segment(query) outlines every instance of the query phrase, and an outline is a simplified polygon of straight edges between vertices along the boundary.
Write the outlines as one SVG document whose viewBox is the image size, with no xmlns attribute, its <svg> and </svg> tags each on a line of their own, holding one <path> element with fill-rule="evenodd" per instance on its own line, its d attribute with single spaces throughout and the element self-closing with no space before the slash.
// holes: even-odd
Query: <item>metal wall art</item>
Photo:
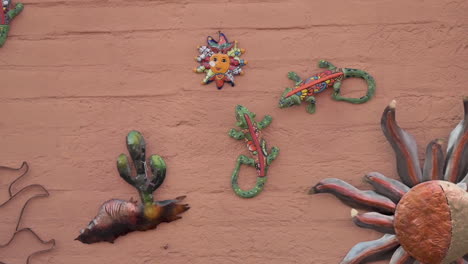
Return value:
<svg viewBox="0 0 468 264">
<path fill-rule="evenodd" d="M 371 99 L 375 91 L 375 80 L 366 72 L 361 70 L 346 68 L 338 68 L 329 62 L 324 60 L 321 60 L 318 65 L 321 68 L 328 68 L 328 70 L 303 80 L 294 72 L 289 72 L 287 77 L 295 82 L 295 88 L 286 88 L 279 101 L 279 107 L 282 108 L 290 107 L 294 105 L 300 105 L 303 100 L 309 104 L 306 109 L 308 113 L 315 113 L 316 107 L 316 95 L 322 92 L 327 88 L 333 88 L 332 98 L 338 101 L 344 101 L 356 104 L 364 103 Z M 359 77 L 365 79 L 367 82 L 368 87 L 366 95 L 360 98 L 349 98 L 341 96 L 340 93 L 341 82 L 345 79 L 351 77 Z"/>
<path fill-rule="evenodd" d="M 272 121 L 272 117 L 268 115 L 264 117 L 262 121 L 258 122 L 255 121 L 256 113 L 251 112 L 246 108 L 238 104 L 235 109 L 236 121 L 237 119 L 236 125 L 242 130 L 231 129 L 229 132 L 229 136 L 235 139 L 245 141 L 252 158 L 242 155 L 237 158 L 236 166 L 231 179 L 231 184 L 234 191 L 237 195 L 243 198 L 251 198 L 257 196 L 262 191 L 267 180 L 267 171 L 273 160 L 275 160 L 279 153 L 279 148 L 273 147 L 268 152 L 266 142 L 260 131 L 269 126 Z M 257 174 L 257 181 L 255 187 L 249 190 L 242 190 L 238 184 L 238 179 L 240 167 L 241 164 L 243 164 L 255 167 Z"/>
<path fill-rule="evenodd" d="M 207 46 L 198 46 L 199 55 L 195 59 L 201 64 L 193 71 L 197 73 L 205 73 L 206 75 L 201 83 L 205 85 L 214 81 L 218 89 L 222 89 L 225 83 L 230 83 L 232 87 L 235 85 L 234 76 L 243 74 L 242 67 L 248 63 L 239 57 L 246 51 L 244 49 L 238 48 L 237 41 L 229 42 L 227 38 L 223 33 L 219 32 L 219 41 L 215 41 L 210 35 L 207 39 Z"/>
<path fill-rule="evenodd" d="M 140 132 L 136 131 L 132 131 L 128 134 L 126 144 L 134 166 L 136 170 L 136 177 L 131 176 L 131 171 L 130 164 L 126 155 L 122 153 L 117 160 L 117 168 L 121 177 L 128 183 L 137 189 L 140 195 L 141 203 L 132 200 L 128 201 L 115 199 L 112 199 L 104 203 L 100 208 L 97 215 L 89 224 L 86 228 L 80 231 L 80 235 L 75 239 L 88 244 L 103 241 L 114 243 L 115 239 L 130 232 L 137 231 L 143 231 L 154 229 L 162 222 L 171 222 L 182 218 L 178 215 L 190 209 L 188 204 L 179 204 L 186 196 L 182 196 L 178 197 L 173 200 L 154 201 L 153 197 L 153 193 L 164 181 L 166 174 L 166 165 L 164 160 L 158 155 L 153 155 L 149 158 L 149 162 L 146 161 L 146 144 L 144 139 Z M 152 176 L 148 176 L 148 163 Z"/>
<path fill-rule="evenodd" d="M 0 47 L 2 47 L 6 41 L 10 27 L 10 24 L 13 19 L 22 11 L 24 7 L 22 3 L 17 3 L 13 9 L 12 6 L 11 0 L 2 0 L 2 11 L 0 15 Z"/>
<path fill-rule="evenodd" d="M 53 239 L 46 241 L 40 238 L 41 237 L 30 228 L 20 228 L 21 221 L 25 210 L 28 204 L 34 199 L 44 197 L 48 197 L 49 193 L 45 187 L 39 184 L 34 184 L 28 185 L 19 190 L 15 192 L 12 191 L 13 185 L 21 179 L 28 173 L 29 169 L 27 162 L 23 162 L 20 168 L 13 168 L 4 166 L 0 166 L 0 170 L 16 171 L 25 170 L 22 174 L 10 183 L 8 187 L 8 199 L 4 202 L 0 204 L 0 208 L 4 206 L 24 192 L 31 189 L 36 188 L 42 191 L 42 193 L 34 195 L 26 201 L 21 209 L 20 214 L 17 220 L 16 226 L 13 234 L 9 240 L 4 244 L 0 244 L 0 248 L 4 248 L 10 245 L 14 240 L 17 235 L 21 233 L 29 233 L 33 235 L 36 240 L 45 245 L 51 245 L 49 249 L 41 250 L 32 253 L 26 258 L 26 263 L 29 264 L 33 256 L 50 251 L 55 248 L 55 240 Z M 8 264 L 3 262 L 0 258 L 0 264 Z"/>
<path fill-rule="evenodd" d="M 468 98 L 464 98 L 464 118 L 450 134 L 445 160 L 440 139 L 433 140 L 427 145 L 424 164 L 421 169 L 418 157 L 417 145 L 412 135 L 399 127 L 396 121 L 396 104 L 393 100 L 383 113 L 381 120 L 381 126 L 384 134 L 394 150 L 396 157 L 397 169 L 401 182 L 388 178 L 377 172 L 368 173 L 364 178 L 376 191 L 362 191 L 339 179 L 331 178 L 323 180 L 310 189 L 310 193 L 331 193 L 349 205 L 370 210 L 374 212 L 360 213 L 353 209 L 351 214 L 354 223 L 360 227 L 373 229 L 386 234 L 378 240 L 357 243 L 343 259 L 342 264 L 356 264 L 380 257 L 386 253 L 393 252 L 390 263 L 417 263 L 416 261 L 428 264 L 465 263 L 468 259 L 465 255 L 468 251 L 468 196 L 467 192 L 468 174 Z"/>
</svg>

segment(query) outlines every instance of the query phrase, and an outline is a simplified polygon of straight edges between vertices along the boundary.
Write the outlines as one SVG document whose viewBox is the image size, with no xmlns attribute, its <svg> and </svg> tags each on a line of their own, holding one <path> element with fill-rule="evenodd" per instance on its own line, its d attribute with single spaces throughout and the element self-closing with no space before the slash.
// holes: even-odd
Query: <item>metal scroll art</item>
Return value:
<svg viewBox="0 0 468 264">
<path fill-rule="evenodd" d="M 0 15 L 0 47 L 2 47 L 6 41 L 10 28 L 10 24 L 13 19 L 18 15 L 20 14 L 24 7 L 22 3 L 17 3 L 13 9 L 11 0 L 2 0 L 2 11 Z"/>
<path fill-rule="evenodd" d="M 208 84 L 214 81 L 218 89 L 222 89 L 225 83 L 230 83 L 232 87 L 235 85 L 234 78 L 235 75 L 243 75 L 242 67 L 246 65 L 247 61 L 239 57 L 246 51 L 244 49 L 238 48 L 238 41 L 229 42 L 227 38 L 223 33 L 219 32 L 219 41 L 215 41 L 210 35 L 207 39 L 207 46 L 198 46 L 199 55 L 195 59 L 200 65 L 194 69 L 194 72 L 199 73 L 205 73 L 206 75 L 201 84 Z"/>
<path fill-rule="evenodd" d="M 51 247 L 47 249 L 34 252 L 29 255 L 26 260 L 26 263 L 29 264 L 32 258 L 37 255 L 43 253 L 50 251 L 55 248 L 55 244 L 56 244 L 54 239 L 47 241 L 43 240 L 41 237 L 30 228 L 20 228 L 21 221 L 25 210 L 28 204 L 34 199 L 44 197 L 48 197 L 49 193 L 45 187 L 39 184 L 34 184 L 28 185 L 19 190 L 15 192 L 12 191 L 13 185 L 26 175 L 28 173 L 29 169 L 27 162 L 23 162 L 20 168 L 13 168 L 4 166 L 0 166 L 0 170 L 17 171 L 21 171 L 24 167 L 24 172 L 18 177 L 9 184 L 8 189 L 8 194 L 9 198 L 4 202 L 0 204 L 0 208 L 4 206 L 17 197 L 22 193 L 28 190 L 33 188 L 37 188 L 43 191 L 43 193 L 34 195 L 26 201 L 21 209 L 14 232 L 10 239 L 4 244 L 0 244 L 0 248 L 5 248 L 9 246 L 14 240 L 17 235 L 21 233 L 29 233 L 33 235 L 37 241 L 44 245 L 48 245 L 51 244 Z M 0 264 L 8 264 L 3 262 L 0 258 Z"/>
<path fill-rule="evenodd" d="M 246 198 L 251 198 L 256 196 L 262 191 L 267 180 L 267 172 L 270 165 L 276 158 L 279 153 L 279 148 L 273 146 L 269 152 L 266 143 L 260 131 L 269 126 L 272 121 L 272 117 L 267 114 L 260 123 L 255 121 L 256 113 L 251 112 L 246 108 L 240 105 L 237 105 L 235 110 L 237 123 L 235 124 L 242 130 L 231 129 L 229 132 L 229 136 L 235 139 L 245 141 L 252 158 L 242 155 L 238 157 L 234 171 L 231 178 L 231 184 L 234 191 L 239 197 Z M 256 186 L 249 190 L 242 190 L 238 184 L 238 177 L 241 164 L 255 167 L 257 174 Z"/>
<path fill-rule="evenodd" d="M 338 101 L 344 101 L 356 104 L 360 104 L 366 102 L 371 99 L 375 92 L 376 87 L 374 78 L 364 71 L 356 69 L 346 68 L 338 68 L 329 62 L 322 59 L 317 65 L 321 68 L 325 68 L 329 69 L 325 71 L 303 80 L 294 72 L 289 72 L 287 77 L 295 82 L 295 88 L 286 88 L 279 101 L 279 108 L 286 108 L 295 105 L 300 105 L 303 100 L 308 103 L 306 110 L 309 113 L 315 113 L 316 109 L 316 95 L 322 92 L 327 88 L 333 88 L 332 98 Z M 359 77 L 365 79 L 368 86 L 366 95 L 359 98 L 350 98 L 341 96 L 341 92 L 340 88 L 343 80 L 352 77 Z"/>
<path fill-rule="evenodd" d="M 146 144 L 144 139 L 140 132 L 136 131 L 131 131 L 127 136 L 126 142 L 128 151 L 133 161 L 133 165 L 136 170 L 136 177 L 131 176 L 131 170 L 129 160 L 125 154 L 121 154 L 117 160 L 117 168 L 120 175 L 125 181 L 137 189 L 140 195 L 141 203 L 131 200 L 129 201 L 112 199 L 104 203 L 100 208 L 97 215 L 89 224 L 86 228 L 80 231 L 80 235 L 75 239 L 87 244 L 90 244 L 103 241 L 113 243 L 118 237 L 134 231 L 144 231 L 154 229 L 162 222 L 171 222 L 181 218 L 180 214 L 186 211 L 190 208 L 187 204 L 179 204 L 186 196 L 181 196 L 172 200 L 154 201 L 153 192 L 162 185 L 166 175 L 166 164 L 162 157 L 157 155 L 153 155 L 149 158 L 149 162 L 146 161 Z M 148 176 L 148 162 L 152 176 Z"/>
<path fill-rule="evenodd" d="M 467 192 L 468 174 L 468 98 L 464 98 L 464 118 L 450 134 L 445 160 L 440 139 L 433 140 L 427 145 L 424 166 L 420 166 L 417 151 L 417 145 L 412 135 L 399 127 L 396 121 L 396 102 L 392 101 L 382 114 L 381 125 L 384 134 L 395 152 L 398 173 L 401 181 L 394 180 L 374 171 L 365 176 L 365 179 L 376 191 L 362 191 L 343 181 L 335 178 L 324 179 L 310 189 L 310 193 L 331 193 L 347 204 L 372 211 L 360 214 L 355 208 L 351 210 L 352 220 L 358 226 L 372 229 L 384 233 L 382 238 L 372 241 L 362 242 L 355 245 L 343 259 L 341 264 L 357 264 L 393 253 L 390 263 L 424 263 L 429 264 L 468 263 L 468 222 L 468 196 Z"/>
</svg>

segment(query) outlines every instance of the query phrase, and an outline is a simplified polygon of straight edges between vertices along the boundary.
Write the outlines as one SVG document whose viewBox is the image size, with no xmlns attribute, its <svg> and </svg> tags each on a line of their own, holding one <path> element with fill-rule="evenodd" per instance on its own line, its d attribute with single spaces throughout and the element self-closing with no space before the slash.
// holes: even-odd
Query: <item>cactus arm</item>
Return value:
<svg viewBox="0 0 468 264">
<path fill-rule="evenodd" d="M 150 158 L 150 166 L 153 177 L 149 182 L 148 186 L 147 187 L 146 192 L 151 193 L 152 193 L 158 188 L 159 188 L 164 181 L 165 179 L 167 166 L 163 158 L 157 155 L 152 155 Z"/>
<path fill-rule="evenodd" d="M 128 183 L 133 186 L 135 185 L 135 181 L 131 176 L 131 171 L 128 160 L 127 156 L 124 154 L 120 154 L 118 158 L 117 159 L 117 167 L 119 174 L 121 177 L 123 179 Z"/>
</svg>

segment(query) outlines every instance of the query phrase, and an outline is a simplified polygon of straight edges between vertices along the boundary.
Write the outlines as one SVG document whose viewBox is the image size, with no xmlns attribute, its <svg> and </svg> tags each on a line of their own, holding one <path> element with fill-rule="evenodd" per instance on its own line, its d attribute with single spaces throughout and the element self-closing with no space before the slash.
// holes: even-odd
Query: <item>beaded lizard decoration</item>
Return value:
<svg viewBox="0 0 468 264">
<path fill-rule="evenodd" d="M 399 127 L 396 121 L 396 102 L 392 101 L 382 114 L 381 125 L 384 134 L 395 153 L 398 173 L 400 181 L 394 180 L 376 172 L 369 173 L 364 178 L 375 190 L 362 191 L 339 179 L 333 178 L 324 179 L 310 189 L 310 194 L 319 193 L 330 193 L 349 205 L 372 212 L 359 213 L 356 209 L 351 209 L 351 216 L 354 223 L 360 227 L 373 229 L 384 234 L 380 239 L 356 244 L 342 260 L 341 264 L 358 264 L 387 256 L 392 253 L 390 264 L 412 264 L 416 263 L 437 264 L 460 264 L 468 262 L 468 195 L 467 191 L 468 175 L 468 98 L 464 98 L 464 118 L 450 133 L 445 158 L 440 139 L 433 140 L 427 145 L 424 166 L 420 165 L 417 145 L 412 135 Z"/>
<path fill-rule="evenodd" d="M 166 164 L 162 157 L 153 154 L 149 159 L 149 166 L 153 177 L 148 177 L 148 171 L 146 157 L 146 144 L 144 139 L 140 132 L 136 131 L 131 131 L 127 137 L 127 145 L 128 151 L 133 161 L 133 165 L 136 170 L 136 177 L 132 177 L 130 165 L 126 154 L 121 154 L 117 160 L 117 168 L 121 177 L 128 183 L 137 189 L 140 195 L 141 204 L 131 198 L 130 201 L 116 199 L 112 199 L 104 203 L 100 208 L 97 215 L 89 224 L 86 228 L 80 231 L 80 235 L 75 239 L 87 244 L 103 241 L 113 243 L 118 237 L 134 231 L 143 231 L 154 229 L 162 222 L 171 222 L 181 218 L 180 214 L 186 211 L 190 208 L 187 204 L 179 204 L 186 196 L 181 196 L 172 200 L 154 201 L 153 192 L 162 185 L 166 175 Z"/>
<path fill-rule="evenodd" d="M 242 67 L 248 63 L 239 57 L 245 52 L 245 49 L 237 48 L 238 41 L 229 42 L 227 38 L 223 33 L 219 32 L 219 41 L 215 41 L 210 35 L 207 39 L 207 46 L 199 46 L 197 47 L 200 54 L 194 59 L 201 65 L 194 69 L 194 72 L 199 73 L 205 73 L 206 75 L 201 83 L 205 85 L 214 81 L 218 89 L 222 89 L 225 83 L 230 83 L 233 87 L 235 84 L 234 79 L 234 75 L 243 75 Z"/>
<path fill-rule="evenodd" d="M 241 132 L 234 129 L 229 130 L 229 136 L 235 139 L 240 140 L 244 139 L 247 144 L 247 147 L 253 159 L 241 154 L 237 159 L 236 166 L 231 178 L 231 184 L 234 191 L 237 195 L 243 198 L 251 198 L 257 196 L 262 191 L 267 180 L 267 170 L 271 163 L 275 160 L 279 153 L 279 148 L 273 146 L 269 154 L 267 150 L 266 142 L 260 131 L 269 126 L 272 121 L 272 116 L 266 115 L 261 122 L 255 122 L 255 113 L 251 112 L 246 108 L 240 105 L 237 105 L 235 110 L 237 123 L 236 126 L 241 127 Z M 256 186 L 249 190 L 242 190 L 238 184 L 238 179 L 240 167 L 241 164 L 249 165 L 256 168 L 257 176 Z"/>
<path fill-rule="evenodd" d="M 21 221 L 25 210 L 28 204 L 33 200 L 37 198 L 44 197 L 48 197 L 49 193 L 45 187 L 39 184 L 34 184 L 28 185 L 17 191 L 18 192 L 13 193 L 12 189 L 13 185 L 26 175 L 28 173 L 29 169 L 27 162 L 23 162 L 20 168 L 13 168 L 4 166 L 0 166 L 0 169 L 4 170 L 15 171 L 21 171 L 24 167 L 24 172 L 18 177 L 9 184 L 8 189 L 8 194 L 9 198 L 4 202 L 0 204 L 0 208 L 4 206 L 14 199 L 22 193 L 29 189 L 34 188 L 40 189 L 44 193 L 34 195 L 27 200 L 24 204 L 20 212 L 14 232 L 11 238 L 4 244 L 0 244 L 0 248 L 5 248 L 9 246 L 14 240 L 17 235 L 21 233 L 29 233 L 33 235 L 35 239 L 39 241 L 41 244 L 46 245 L 51 244 L 51 247 L 47 249 L 34 252 L 29 255 L 26 260 L 26 264 L 29 264 L 33 256 L 50 251 L 54 249 L 56 244 L 54 239 L 47 241 L 41 239 L 39 235 L 30 228 L 20 228 Z M 4 262 L 0 260 L 0 264 L 8 264 Z"/>
<path fill-rule="evenodd" d="M 10 0 L 2 0 L 2 11 L 0 14 L 0 47 L 2 47 L 6 41 L 10 28 L 10 24 L 13 19 L 22 11 L 24 7 L 22 3 L 17 3 L 13 9 L 11 9 L 12 4 Z"/>
<path fill-rule="evenodd" d="M 318 64 L 320 68 L 328 68 L 328 70 L 315 75 L 303 81 L 295 72 L 289 72 L 287 77 L 295 82 L 295 88 L 286 88 L 279 101 L 279 107 L 282 108 L 290 107 L 294 105 L 300 105 L 303 100 L 309 103 L 306 109 L 308 113 L 315 113 L 316 107 L 316 102 L 315 95 L 316 95 L 322 92 L 327 88 L 333 87 L 334 91 L 332 94 L 332 98 L 338 101 L 344 101 L 356 104 L 360 104 L 366 102 L 371 99 L 375 92 L 375 79 L 366 72 L 361 70 L 346 68 L 338 68 L 329 62 L 322 59 Z M 340 94 L 340 87 L 343 80 L 350 77 L 359 77 L 365 79 L 367 82 L 368 87 L 366 95 L 360 98 L 352 98 L 342 97 Z"/>
</svg>

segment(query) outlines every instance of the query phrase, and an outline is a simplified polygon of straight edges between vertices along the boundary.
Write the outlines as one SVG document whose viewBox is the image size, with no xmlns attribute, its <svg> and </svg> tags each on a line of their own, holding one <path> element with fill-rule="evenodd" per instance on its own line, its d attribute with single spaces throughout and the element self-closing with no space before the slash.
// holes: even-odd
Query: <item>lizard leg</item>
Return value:
<svg viewBox="0 0 468 264">
<path fill-rule="evenodd" d="M 234 129 L 231 129 L 229 132 L 229 136 L 235 139 L 240 140 L 245 138 L 245 134 L 241 131 L 238 131 Z"/>
<path fill-rule="evenodd" d="M 319 65 L 320 68 L 328 68 L 329 70 L 333 70 L 337 68 L 331 63 L 325 60 L 320 60 L 318 65 Z"/>
<path fill-rule="evenodd" d="M 316 107 L 316 101 L 314 96 L 308 96 L 305 101 L 309 103 L 306 108 L 307 112 L 311 114 L 315 113 Z"/>
<path fill-rule="evenodd" d="M 277 147 L 272 147 L 272 148 L 269 155 L 267 157 L 267 165 L 270 165 L 277 157 L 279 153 L 279 148 Z"/>
<path fill-rule="evenodd" d="M 6 41 L 6 40 L 8 36 L 9 28 L 11 26 L 7 25 L 0 25 L 0 47 L 2 47 Z"/>
<path fill-rule="evenodd" d="M 338 99 L 340 92 L 341 82 L 336 82 L 333 86 L 333 90 L 332 97 L 333 99 L 338 100 Z"/>
<path fill-rule="evenodd" d="M 241 165 L 239 164 L 244 164 L 250 166 L 255 167 L 255 160 L 251 158 L 244 155 L 240 155 L 237 160 L 238 164 Z"/>
<path fill-rule="evenodd" d="M 289 71 L 288 76 L 289 79 L 294 81 L 296 86 L 302 83 L 304 81 L 297 75 L 298 74 L 294 72 L 290 72 Z"/>
<path fill-rule="evenodd" d="M 335 93 L 339 93 L 340 92 L 341 82 L 342 81 L 338 81 L 333 84 L 333 88 Z"/>
<path fill-rule="evenodd" d="M 257 127 L 261 130 L 267 127 L 271 124 L 272 120 L 272 117 L 270 115 L 266 115 L 263 119 L 263 120 L 257 123 Z"/>
<path fill-rule="evenodd" d="M 15 6 L 15 8 L 11 10 L 7 13 L 8 18 L 9 16 L 10 21 L 14 19 L 17 15 L 21 13 L 21 12 L 24 8 L 24 5 L 21 3 L 17 3 Z"/>
</svg>

